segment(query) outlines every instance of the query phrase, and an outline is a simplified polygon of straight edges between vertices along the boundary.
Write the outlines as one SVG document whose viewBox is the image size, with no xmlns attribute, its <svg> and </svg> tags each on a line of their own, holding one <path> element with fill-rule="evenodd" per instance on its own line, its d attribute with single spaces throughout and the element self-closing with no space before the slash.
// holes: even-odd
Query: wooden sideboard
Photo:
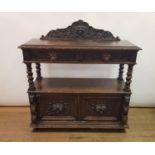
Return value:
<svg viewBox="0 0 155 155">
<path fill-rule="evenodd" d="M 132 75 L 133 67 L 136 63 L 137 52 L 141 49 L 128 41 L 120 40 L 119 37 L 114 37 L 111 32 L 93 28 L 87 23 L 81 20 L 80 20 L 63 29 L 52 30 L 45 36 L 43 36 L 39 39 L 34 39 L 20 46 L 22 50 L 24 63 L 26 64 L 27 70 L 27 75 L 29 86 L 28 90 L 31 112 L 31 124 L 32 128 L 66 128 L 101 129 L 123 129 L 127 127 L 128 111 L 131 93 L 130 87 Z M 118 64 L 119 68 L 118 77 L 114 79 L 108 78 L 47 78 L 42 76 L 41 71 L 41 63 L 70 63 L 71 66 L 73 63 L 80 64 Z M 36 78 L 33 77 L 32 66 L 34 62 L 36 65 Z M 126 79 L 123 77 L 124 65 L 128 66 Z"/>
</svg>

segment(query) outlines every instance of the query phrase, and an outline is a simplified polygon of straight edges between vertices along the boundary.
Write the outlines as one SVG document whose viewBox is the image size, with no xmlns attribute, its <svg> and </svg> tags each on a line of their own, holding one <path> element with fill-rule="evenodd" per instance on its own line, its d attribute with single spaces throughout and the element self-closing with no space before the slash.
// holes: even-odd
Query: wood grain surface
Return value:
<svg viewBox="0 0 155 155">
<path fill-rule="evenodd" d="M 99 131 L 87 131 L 83 130 L 77 131 L 71 131 L 49 130 L 45 130 L 33 132 L 29 125 L 30 121 L 30 114 L 29 107 L 0 107 L 0 141 L 35 141 L 33 142 L 42 141 L 51 141 L 55 142 L 57 141 L 68 142 L 72 142 L 76 141 L 81 142 L 105 142 L 118 141 L 122 142 L 133 141 L 155 141 L 155 108 L 130 108 L 129 113 L 129 121 L 130 127 L 125 131 L 127 132 Z"/>
<path fill-rule="evenodd" d="M 20 46 L 19 47 L 19 48 L 26 49 L 33 48 L 38 49 L 42 48 L 41 49 L 53 48 L 51 49 L 89 49 L 90 51 L 90 46 L 93 49 L 103 49 L 101 50 L 108 49 L 114 49 L 121 50 L 125 49 L 130 50 L 142 50 L 139 47 L 126 40 L 116 41 L 104 41 L 80 40 L 59 40 L 47 40 L 33 39 Z"/>
<path fill-rule="evenodd" d="M 131 94 L 128 92 L 123 91 L 125 83 L 124 82 L 124 81 L 121 82 L 116 79 L 105 79 L 97 78 L 99 79 L 93 78 L 43 78 L 43 79 L 39 81 L 37 79 L 35 82 L 35 91 L 28 91 L 30 92 L 49 93 L 108 93 L 120 93 L 120 94 L 124 93 Z"/>
</svg>

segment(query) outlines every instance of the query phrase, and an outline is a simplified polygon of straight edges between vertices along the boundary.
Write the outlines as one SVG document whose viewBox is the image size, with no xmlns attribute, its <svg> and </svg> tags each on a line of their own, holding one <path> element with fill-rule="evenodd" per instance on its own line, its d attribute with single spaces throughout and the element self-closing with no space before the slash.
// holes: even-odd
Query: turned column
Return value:
<svg viewBox="0 0 155 155">
<path fill-rule="evenodd" d="M 34 90 L 35 89 L 33 80 L 33 76 L 31 63 L 26 63 L 27 71 L 27 75 L 29 86 L 28 90 Z"/>
<path fill-rule="evenodd" d="M 41 72 L 41 67 L 40 63 L 36 63 L 36 71 L 37 75 L 36 80 L 41 80 L 42 79 Z"/>
<path fill-rule="evenodd" d="M 130 92 L 131 91 L 130 87 L 132 80 L 131 82 L 133 69 L 134 64 L 128 64 L 128 68 L 126 80 L 125 86 L 124 90 Z"/>
<path fill-rule="evenodd" d="M 119 72 L 117 80 L 122 81 L 123 81 L 123 74 L 124 68 L 124 64 L 120 64 L 119 67 Z"/>
</svg>

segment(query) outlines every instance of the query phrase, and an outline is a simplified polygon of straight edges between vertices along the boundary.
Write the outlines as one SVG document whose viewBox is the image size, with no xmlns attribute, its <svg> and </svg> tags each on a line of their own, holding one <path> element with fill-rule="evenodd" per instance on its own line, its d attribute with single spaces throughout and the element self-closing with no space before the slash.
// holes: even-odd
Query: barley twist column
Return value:
<svg viewBox="0 0 155 155">
<path fill-rule="evenodd" d="M 130 87 L 132 80 L 131 82 L 133 69 L 134 64 L 128 64 L 128 68 L 126 80 L 125 86 L 124 90 L 130 92 L 131 91 Z"/>
<path fill-rule="evenodd" d="M 28 90 L 34 90 L 35 89 L 33 79 L 33 75 L 32 70 L 31 63 L 26 63 L 27 71 L 27 75 L 29 86 Z"/>
<path fill-rule="evenodd" d="M 117 79 L 120 81 L 123 81 L 123 74 L 124 68 L 124 64 L 120 64 L 119 67 L 119 74 Z"/>
<path fill-rule="evenodd" d="M 36 63 L 36 71 L 37 75 L 36 80 L 41 80 L 42 79 L 41 72 L 41 67 L 40 63 Z"/>
</svg>

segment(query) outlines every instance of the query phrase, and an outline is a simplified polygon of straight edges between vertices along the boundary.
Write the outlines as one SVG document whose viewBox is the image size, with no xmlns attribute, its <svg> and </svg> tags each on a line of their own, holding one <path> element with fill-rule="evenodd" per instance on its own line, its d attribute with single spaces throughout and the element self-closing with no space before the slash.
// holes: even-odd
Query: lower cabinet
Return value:
<svg viewBox="0 0 155 155">
<path fill-rule="evenodd" d="M 36 94 L 36 111 L 32 107 L 32 103 L 30 100 L 31 106 L 31 111 L 32 117 L 33 119 L 36 115 L 37 120 L 34 122 L 32 118 L 32 125 L 35 128 L 90 128 L 115 129 L 124 128 L 123 126 L 122 119 L 124 100 L 124 96 L 121 94 L 86 94 L 56 94 L 46 93 L 42 93 L 40 94 Z M 31 95 L 30 93 L 29 96 Z"/>
</svg>

